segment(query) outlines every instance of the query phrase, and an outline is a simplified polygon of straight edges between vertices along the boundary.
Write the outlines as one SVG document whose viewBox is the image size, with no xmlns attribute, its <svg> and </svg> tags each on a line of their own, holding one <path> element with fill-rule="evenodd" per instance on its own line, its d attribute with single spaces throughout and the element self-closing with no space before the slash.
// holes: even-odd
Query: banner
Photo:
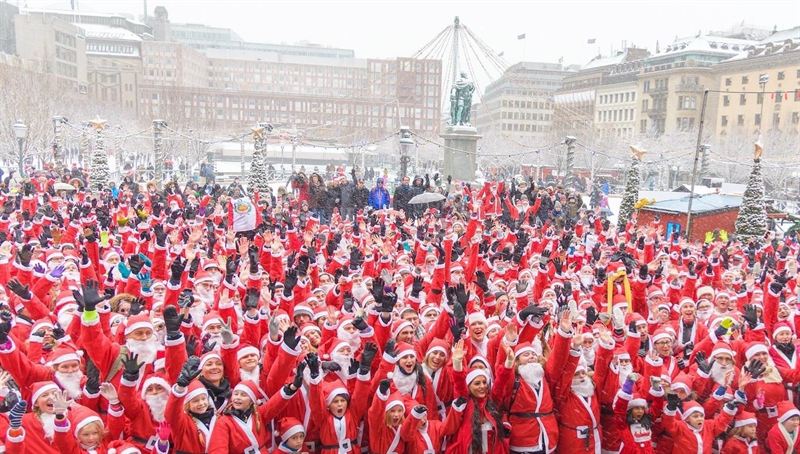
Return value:
<svg viewBox="0 0 800 454">
<path fill-rule="evenodd" d="M 256 209 L 249 197 L 244 197 L 231 200 L 233 219 L 233 231 L 238 232 L 247 231 L 255 229 L 256 225 Z"/>
</svg>

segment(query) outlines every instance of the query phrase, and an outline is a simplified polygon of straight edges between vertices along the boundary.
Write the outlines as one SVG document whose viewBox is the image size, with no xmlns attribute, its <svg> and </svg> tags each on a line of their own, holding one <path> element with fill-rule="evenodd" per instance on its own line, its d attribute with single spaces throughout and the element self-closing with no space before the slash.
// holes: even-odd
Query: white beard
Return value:
<svg viewBox="0 0 800 454">
<path fill-rule="evenodd" d="M 527 383 L 531 386 L 539 386 L 542 382 L 544 375 L 544 370 L 541 364 L 533 362 L 518 366 L 518 370 L 519 374 L 523 379 Z"/>
<path fill-rule="evenodd" d="M 167 403 L 167 399 L 162 396 L 146 396 L 145 401 L 149 407 L 154 420 L 160 423 L 165 420 L 165 410 Z"/>
<path fill-rule="evenodd" d="M 51 440 L 53 439 L 55 430 L 55 414 L 42 413 L 39 415 L 45 435 L 45 437 Z"/>
<path fill-rule="evenodd" d="M 350 346 L 351 350 L 356 351 L 361 348 L 361 339 L 358 332 L 349 333 L 343 329 L 337 329 L 337 335 L 340 339 L 345 341 Z"/>
<path fill-rule="evenodd" d="M 582 382 L 577 382 L 574 378 L 571 385 L 572 391 L 579 396 L 584 397 L 589 397 L 593 395 L 595 390 L 594 383 L 589 378 L 585 378 Z"/>
<path fill-rule="evenodd" d="M 697 311 L 696 317 L 705 324 L 705 323 L 711 316 L 713 311 L 711 310 L 705 310 L 701 311 Z"/>
<path fill-rule="evenodd" d="M 65 330 L 68 328 L 73 319 L 74 315 L 74 314 L 69 312 L 63 311 L 65 312 L 61 312 L 58 316 L 58 322 L 61 327 Z"/>
<path fill-rule="evenodd" d="M 411 373 L 413 374 L 407 375 L 402 371 L 400 370 L 400 366 L 396 366 L 393 376 L 393 381 L 397 389 L 401 394 L 411 396 L 413 392 L 416 385 L 417 378 L 416 371 Z"/>
<path fill-rule="evenodd" d="M 82 394 L 81 379 L 82 381 L 83 376 L 82 372 L 78 371 L 70 373 L 55 372 L 55 377 L 60 385 L 66 390 L 70 398 L 75 399 L 79 398 Z"/>
<path fill-rule="evenodd" d="M 719 363 L 715 362 L 712 366 L 710 373 L 710 376 L 715 383 L 720 384 L 725 384 L 725 376 L 728 371 L 732 370 L 732 366 L 723 366 Z"/>
<path fill-rule="evenodd" d="M 78 282 L 80 282 L 80 272 L 78 271 L 73 272 L 65 271 L 63 277 L 69 281 Z"/>
<path fill-rule="evenodd" d="M 204 301 L 200 300 L 200 302 L 196 302 L 189 310 L 189 313 L 195 326 L 202 326 L 204 315 L 205 317 L 207 306 Z"/>
<path fill-rule="evenodd" d="M 353 285 L 351 292 L 356 301 L 361 302 L 369 293 L 369 291 L 364 284 Z"/>
<path fill-rule="evenodd" d="M 582 348 L 582 355 L 584 359 L 588 364 L 593 365 L 595 361 L 595 353 L 596 353 L 593 347 L 588 347 L 590 348 Z"/>
<path fill-rule="evenodd" d="M 256 366 L 252 371 L 248 371 L 242 368 L 239 369 L 240 379 L 241 381 L 250 380 L 257 384 L 259 383 L 260 371 L 259 366 Z"/>
<path fill-rule="evenodd" d="M 590 288 L 594 278 L 594 276 L 590 275 L 580 275 L 580 280 L 582 285 L 587 288 Z"/>
<path fill-rule="evenodd" d="M 332 353 L 331 356 L 331 360 L 338 364 L 341 369 L 338 374 L 343 377 L 348 375 L 349 370 L 351 363 L 349 355 L 344 355 L 336 353 Z"/>
<path fill-rule="evenodd" d="M 126 346 L 129 352 L 137 354 L 139 361 L 145 364 L 151 364 L 155 361 L 160 345 L 155 335 L 149 339 L 144 341 L 138 341 L 130 339 L 126 340 Z"/>
<path fill-rule="evenodd" d="M 213 291 L 206 292 L 198 290 L 194 294 L 196 300 L 198 300 L 204 304 L 203 310 L 205 311 L 205 308 L 213 305 L 215 297 Z M 195 304 L 196 307 L 199 304 Z"/>
<path fill-rule="evenodd" d="M 214 350 L 220 350 L 223 343 L 223 342 L 221 334 L 212 334 L 207 337 L 209 345 L 213 344 L 215 345 Z"/>
<path fill-rule="evenodd" d="M 626 381 L 629 374 L 633 372 L 633 366 L 630 364 L 626 366 L 617 366 L 618 370 L 619 385 L 622 386 L 625 382 Z"/>
</svg>

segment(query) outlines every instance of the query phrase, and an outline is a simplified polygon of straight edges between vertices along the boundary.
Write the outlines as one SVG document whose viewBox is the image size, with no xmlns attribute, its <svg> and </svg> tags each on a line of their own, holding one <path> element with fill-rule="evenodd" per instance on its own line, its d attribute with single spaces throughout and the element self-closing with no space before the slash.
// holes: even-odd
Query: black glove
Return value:
<svg viewBox="0 0 800 454">
<path fill-rule="evenodd" d="M 597 320 L 599 316 L 598 312 L 594 306 L 589 306 L 586 310 L 586 326 L 587 326 L 591 327 Z"/>
<path fill-rule="evenodd" d="M 235 255 L 233 256 L 229 256 L 226 261 L 225 278 L 226 282 L 232 283 L 233 278 L 237 270 L 239 265 L 239 261 Z"/>
<path fill-rule="evenodd" d="M 379 383 L 379 392 L 384 395 L 386 395 L 391 386 L 392 382 L 392 380 L 387 378 L 382 380 Z"/>
<path fill-rule="evenodd" d="M 667 409 L 673 411 L 677 410 L 681 400 L 677 394 L 675 394 L 669 393 L 671 394 L 667 394 Z"/>
<path fill-rule="evenodd" d="M 418 298 L 421 291 L 423 290 L 424 286 L 424 278 L 421 276 L 416 276 L 413 280 L 411 295 L 414 298 Z"/>
<path fill-rule="evenodd" d="M 90 358 L 87 358 L 86 369 L 86 375 L 87 379 L 85 385 L 86 392 L 89 394 L 94 395 L 98 394 L 100 390 L 100 372 L 94 363 Z M 131 382 L 136 379 L 135 377 Z M 125 375 L 123 376 L 127 379 Z"/>
<path fill-rule="evenodd" d="M 7 285 L 8 289 L 18 296 L 22 299 L 26 301 L 32 299 L 32 294 L 28 286 L 22 284 L 16 279 L 11 279 Z"/>
<path fill-rule="evenodd" d="M 698 352 L 695 357 L 698 367 L 698 369 L 708 376 L 715 362 L 715 359 L 707 360 L 706 356 L 704 352 Z"/>
<path fill-rule="evenodd" d="M 131 303 L 129 312 L 129 316 L 136 315 L 140 313 L 144 310 L 146 306 L 146 302 L 141 298 L 136 297 Z"/>
<path fill-rule="evenodd" d="M 378 350 L 377 345 L 369 341 L 364 347 L 361 357 L 359 367 L 359 373 L 363 375 L 369 373 L 373 361 Z"/>
<path fill-rule="evenodd" d="M 248 256 L 250 264 L 250 274 L 257 274 L 259 269 L 259 252 L 257 246 L 250 246 L 248 250 Z"/>
<path fill-rule="evenodd" d="M 165 247 L 166 245 L 167 234 L 165 233 L 161 224 L 156 224 L 154 227 L 154 234 L 156 238 L 156 244 L 161 247 Z"/>
<path fill-rule="evenodd" d="M 167 306 L 163 311 L 163 316 L 165 324 L 167 339 L 172 340 L 179 339 L 181 335 L 180 330 L 182 319 L 181 315 L 178 314 L 177 309 L 173 306 Z"/>
<path fill-rule="evenodd" d="M 33 253 L 33 246 L 29 244 L 25 244 L 17 253 L 17 258 L 19 262 L 22 266 L 26 267 L 30 266 L 31 261 Z"/>
<path fill-rule="evenodd" d="M 137 254 L 129 258 L 128 263 L 131 274 L 134 275 L 139 274 L 145 263 L 143 259 Z"/>
<path fill-rule="evenodd" d="M 178 304 L 180 308 L 185 308 L 190 307 L 194 304 L 193 292 L 189 289 L 184 289 L 181 293 L 178 298 Z"/>
<path fill-rule="evenodd" d="M 322 362 L 321 363 L 321 369 L 326 372 L 336 372 L 341 371 L 341 367 L 337 362 L 333 361 L 324 361 Z"/>
<path fill-rule="evenodd" d="M 105 299 L 104 297 L 99 294 L 98 285 L 97 281 L 93 280 L 89 280 L 82 287 L 82 293 L 75 290 L 73 290 L 73 296 L 81 308 L 86 311 L 91 311 L 95 310 L 97 305 Z"/>
<path fill-rule="evenodd" d="M 182 388 L 186 388 L 200 373 L 200 359 L 196 356 L 190 356 L 184 364 L 180 372 L 178 379 L 176 380 L 176 384 Z"/>
<path fill-rule="evenodd" d="M 58 341 L 66 337 L 66 333 L 64 329 L 62 328 L 58 322 L 56 322 L 53 327 L 52 334 L 53 338 L 57 341 Z"/>
<path fill-rule="evenodd" d="M 362 332 L 369 329 L 369 325 L 366 322 L 362 316 L 358 316 L 353 319 L 353 325 L 358 331 Z"/>
<path fill-rule="evenodd" d="M 684 346 L 683 353 L 683 359 L 687 361 L 690 357 L 694 346 L 693 342 L 689 342 Z"/>
<path fill-rule="evenodd" d="M 469 300 L 469 295 L 464 284 L 458 284 L 456 287 L 456 294 L 457 300 L 460 305 L 465 308 Z"/>
<path fill-rule="evenodd" d="M 557 257 L 551 260 L 555 268 L 556 273 L 560 275 L 561 274 L 562 274 L 563 267 L 563 263 L 560 258 Z"/>
<path fill-rule="evenodd" d="M 307 354 L 306 359 L 307 365 L 309 369 L 311 378 L 315 379 L 319 377 L 320 371 L 320 365 L 319 358 L 316 353 L 311 352 Z"/>
<path fill-rule="evenodd" d="M 467 398 L 462 396 L 456 399 L 455 398 L 454 404 L 458 407 L 460 407 L 466 404 L 467 402 Z"/>
<path fill-rule="evenodd" d="M 181 281 L 182 274 L 186 266 L 186 261 L 182 256 L 178 256 L 173 262 L 170 268 L 171 272 L 170 282 L 174 284 L 179 284 Z"/>
<path fill-rule="evenodd" d="M 744 306 L 744 310 L 743 317 L 747 323 L 750 329 L 755 329 L 758 324 L 758 318 L 755 305 L 749 304 Z"/>
<path fill-rule="evenodd" d="M 298 278 L 297 277 L 297 271 L 293 270 L 288 270 L 286 273 L 284 283 L 284 288 L 283 292 L 285 297 L 291 297 L 294 288 L 297 283 Z"/>
<path fill-rule="evenodd" d="M 745 370 L 749 372 L 754 380 L 760 378 L 766 370 L 766 367 L 760 360 L 752 359 L 749 364 L 744 367 Z"/>
<path fill-rule="evenodd" d="M 140 368 L 142 367 L 143 363 L 139 363 L 138 359 L 138 355 L 132 352 L 128 352 L 126 356 L 122 361 L 124 368 L 123 378 L 129 381 L 134 382 L 138 380 Z"/>
<path fill-rule="evenodd" d="M 721 339 L 721 337 L 728 333 L 728 328 L 726 328 L 720 324 L 715 328 L 714 332 L 715 336 L 717 339 Z"/>
<path fill-rule="evenodd" d="M 389 339 L 385 345 L 384 348 L 384 353 L 385 353 L 391 357 L 394 357 L 396 353 L 396 343 L 394 339 Z"/>
<path fill-rule="evenodd" d="M 476 274 L 475 284 L 485 292 L 488 292 L 489 290 L 488 280 L 486 274 L 482 271 L 478 270 L 480 271 L 476 271 L 475 276 Z"/>
<path fill-rule="evenodd" d="M 305 361 L 300 361 L 297 366 L 294 378 L 292 384 L 295 390 L 299 389 L 302 385 L 304 378 L 304 371 L 307 365 Z"/>
<path fill-rule="evenodd" d="M 291 326 L 287 328 L 283 335 L 283 342 L 287 348 L 293 351 L 295 351 L 301 340 L 300 336 L 297 335 L 298 328 L 295 326 Z"/>
<path fill-rule="evenodd" d="M 639 266 L 639 276 L 642 281 L 647 280 L 648 276 L 648 268 L 647 264 L 644 264 Z"/>
<path fill-rule="evenodd" d="M 9 333 L 11 328 L 11 323 L 7 321 L 2 321 L 4 322 L 0 322 L 0 344 L 4 344 L 7 342 Z"/>
<path fill-rule="evenodd" d="M 197 349 L 197 340 L 196 336 L 192 335 L 190 335 L 186 340 L 185 345 L 187 356 L 192 356 L 196 355 Z"/>
<path fill-rule="evenodd" d="M 530 305 L 525 308 L 519 312 L 519 318 L 525 321 L 531 318 L 540 318 L 547 314 L 548 310 L 547 308 L 535 305 Z"/>
</svg>

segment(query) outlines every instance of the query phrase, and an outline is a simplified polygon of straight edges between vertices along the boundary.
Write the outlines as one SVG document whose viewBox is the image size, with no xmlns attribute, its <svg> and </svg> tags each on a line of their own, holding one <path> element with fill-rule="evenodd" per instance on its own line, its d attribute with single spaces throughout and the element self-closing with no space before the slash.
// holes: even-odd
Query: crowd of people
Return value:
<svg viewBox="0 0 800 454">
<path fill-rule="evenodd" d="M 556 185 L 543 187 L 528 179 L 469 184 L 438 176 L 403 179 L 391 195 L 381 179 L 370 189 L 356 174 L 295 178 L 281 194 L 250 193 L 239 186 L 118 183 L 105 190 L 54 190 L 72 175 L 40 172 L 29 178 L 4 178 L 0 193 L 0 434 L 6 453 L 192 453 L 449 454 L 620 453 L 793 453 L 800 447 L 800 354 L 796 346 L 799 243 L 794 235 L 690 242 L 676 234 L 666 237 L 660 220 L 641 226 L 634 217 L 612 224 L 600 210 L 585 206 L 580 193 Z M 434 206 L 408 203 L 423 192 L 442 192 L 446 199 Z"/>
</svg>

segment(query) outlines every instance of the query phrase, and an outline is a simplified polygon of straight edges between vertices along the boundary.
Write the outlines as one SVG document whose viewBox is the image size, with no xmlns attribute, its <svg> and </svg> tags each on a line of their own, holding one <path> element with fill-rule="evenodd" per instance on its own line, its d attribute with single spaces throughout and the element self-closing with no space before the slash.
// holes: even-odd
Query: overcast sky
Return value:
<svg viewBox="0 0 800 454">
<path fill-rule="evenodd" d="M 663 45 L 678 37 L 694 35 L 700 30 L 722 30 L 740 22 L 769 29 L 776 25 L 779 29 L 800 25 L 800 0 L 615 0 L 453 1 L 408 0 L 400 2 L 384 0 L 340 1 L 200 0 L 146 0 L 150 14 L 158 4 L 167 7 L 171 21 L 200 23 L 232 28 L 248 41 L 287 43 L 308 41 L 335 47 L 354 49 L 358 58 L 410 56 L 458 17 L 497 52 L 504 52 L 508 64 L 523 60 L 555 62 L 563 56 L 565 64 L 584 64 L 600 51 L 604 54 L 621 47 L 623 41 L 654 49 L 657 39 Z M 75 0 L 80 9 L 107 12 L 124 12 L 142 16 L 144 0 Z M 5 0 L 31 7 L 68 8 L 71 0 Z M 517 40 L 519 34 L 526 34 L 526 40 Z M 586 44 L 590 38 L 596 39 L 596 44 Z"/>
</svg>

